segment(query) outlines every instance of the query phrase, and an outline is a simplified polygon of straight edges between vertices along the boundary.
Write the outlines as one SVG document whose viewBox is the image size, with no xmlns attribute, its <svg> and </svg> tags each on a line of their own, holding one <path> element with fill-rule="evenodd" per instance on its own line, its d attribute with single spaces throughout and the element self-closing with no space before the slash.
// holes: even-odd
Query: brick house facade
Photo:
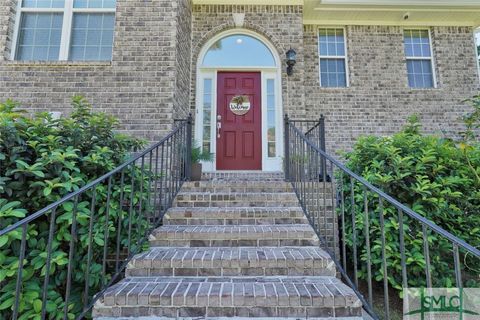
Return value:
<svg viewBox="0 0 480 320">
<path fill-rule="evenodd" d="M 426 132 L 441 132 L 450 136 L 459 130 L 458 118 L 469 109 L 461 101 L 478 93 L 479 78 L 473 29 L 480 23 L 480 2 L 472 0 L 456 1 L 455 5 L 448 5 L 448 1 L 439 0 L 432 2 L 393 1 L 387 6 L 373 0 L 357 1 L 269 0 L 249 1 L 193 0 L 116 0 L 112 59 L 107 61 L 60 59 L 45 61 L 20 59 L 11 52 L 19 47 L 21 20 L 24 10 L 18 0 L 0 0 L 0 77 L 0 100 L 12 98 L 21 102 L 28 111 L 58 111 L 68 115 L 70 98 L 75 94 L 85 95 L 97 110 L 112 114 L 120 119 L 122 131 L 156 141 L 171 129 L 174 119 L 184 117 L 191 112 L 196 122 L 196 140 L 207 143 L 215 151 L 215 106 L 218 102 L 216 81 L 217 72 L 261 71 L 262 104 L 267 104 L 268 95 L 273 96 L 275 108 L 262 111 L 262 126 L 275 126 L 273 138 L 269 138 L 266 128 L 262 129 L 262 170 L 281 170 L 282 148 L 282 117 L 285 112 L 296 119 L 313 119 L 325 114 L 327 121 L 327 145 L 330 150 L 347 150 L 361 134 L 389 134 L 398 131 L 412 113 L 420 114 Z M 212 42 L 223 40 L 222 36 L 245 35 L 264 43 L 274 55 L 275 66 L 266 68 L 212 68 L 199 65 Z M 428 30 L 433 77 L 432 87 L 412 88 L 409 79 L 405 49 L 405 30 Z M 323 28 L 343 30 L 344 50 L 345 86 L 326 86 L 321 83 L 320 40 L 319 31 Z M 297 54 L 293 75 L 287 74 L 285 53 L 292 47 Z M 211 121 L 205 125 L 205 98 L 211 99 Z M 204 85 L 213 85 L 213 98 L 206 95 Z M 277 161 L 268 162 L 267 148 L 272 148 L 271 158 Z M 275 116 L 271 123 L 266 120 L 270 111 Z M 204 82 L 210 73 L 214 83 Z M 278 89 L 267 93 L 268 84 Z M 207 137 L 206 130 L 210 130 L 211 137 Z M 66 0 L 67 6 L 75 2 Z"/>
</svg>

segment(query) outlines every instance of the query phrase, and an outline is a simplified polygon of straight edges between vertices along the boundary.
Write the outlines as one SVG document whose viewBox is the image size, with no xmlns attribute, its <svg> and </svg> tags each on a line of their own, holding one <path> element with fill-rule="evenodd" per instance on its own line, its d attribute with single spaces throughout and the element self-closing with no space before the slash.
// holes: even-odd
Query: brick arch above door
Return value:
<svg viewBox="0 0 480 320">
<path fill-rule="evenodd" d="M 262 42 L 269 44 L 268 47 L 272 52 L 275 57 L 279 57 L 278 66 L 279 68 L 283 68 L 282 64 L 283 62 L 283 57 L 286 51 L 285 47 L 281 42 L 276 39 L 276 37 L 260 26 L 250 23 L 246 21 L 242 28 L 236 27 L 232 18 L 231 22 L 222 24 L 217 26 L 201 37 L 200 40 L 192 43 L 192 63 L 191 90 L 192 92 L 190 105 L 192 113 L 195 109 L 196 80 L 199 64 L 198 64 L 201 52 L 212 39 L 219 38 L 222 36 L 219 36 L 233 30 L 238 31 L 239 34 L 245 33 L 246 34 L 256 34 L 260 37 Z M 282 79 L 287 75 L 283 75 L 284 71 L 282 69 Z"/>
<path fill-rule="evenodd" d="M 275 53 L 281 56 L 288 50 L 284 46 L 281 42 L 276 39 L 276 37 L 260 26 L 247 22 L 245 22 L 242 28 L 236 27 L 234 23 L 232 17 L 232 22 L 223 24 L 216 27 L 211 30 L 202 37 L 197 43 L 193 43 L 193 50 L 192 61 L 195 65 L 193 67 L 197 67 L 196 64 L 200 53 L 202 49 L 212 38 L 216 38 L 220 34 L 224 33 L 227 31 L 234 29 L 239 30 L 240 34 L 242 29 L 248 31 L 253 32 L 267 39 L 272 45 L 276 51 Z"/>
</svg>

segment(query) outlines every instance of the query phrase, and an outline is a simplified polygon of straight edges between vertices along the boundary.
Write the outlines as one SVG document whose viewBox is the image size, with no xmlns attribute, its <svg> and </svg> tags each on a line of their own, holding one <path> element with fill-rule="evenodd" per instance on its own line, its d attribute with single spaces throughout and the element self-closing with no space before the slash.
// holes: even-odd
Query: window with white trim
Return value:
<svg viewBox="0 0 480 320">
<path fill-rule="evenodd" d="M 13 60 L 42 61 L 68 60 L 75 61 L 108 61 L 112 59 L 113 41 L 114 33 L 116 0 L 19 0 L 18 16 L 16 35 L 16 45 L 12 56 Z"/>
<path fill-rule="evenodd" d="M 268 158 L 276 157 L 276 107 L 275 84 L 275 79 L 267 79 L 267 129 Z"/>
<path fill-rule="evenodd" d="M 202 147 L 203 151 L 210 153 L 211 151 L 211 137 L 212 115 L 212 79 L 206 78 L 203 83 L 204 88 L 203 93 L 203 136 Z"/>
<path fill-rule="evenodd" d="M 434 68 L 433 61 L 430 34 L 429 30 L 405 30 L 404 34 L 405 54 L 407 63 L 407 67 L 409 86 L 412 88 L 435 88 L 435 83 Z"/>
<path fill-rule="evenodd" d="M 347 61 L 347 56 L 345 30 L 342 28 L 323 28 L 319 30 L 319 47 L 320 81 L 321 87 L 348 87 Z"/>
</svg>

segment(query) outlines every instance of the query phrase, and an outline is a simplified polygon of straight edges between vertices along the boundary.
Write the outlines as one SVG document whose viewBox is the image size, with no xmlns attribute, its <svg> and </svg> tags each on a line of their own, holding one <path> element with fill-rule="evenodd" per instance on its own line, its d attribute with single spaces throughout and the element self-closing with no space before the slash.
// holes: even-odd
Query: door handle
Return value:
<svg viewBox="0 0 480 320">
<path fill-rule="evenodd" d="M 221 122 L 217 122 L 217 137 L 219 140 L 220 136 L 221 124 Z"/>
<path fill-rule="evenodd" d="M 220 136 L 220 131 L 222 126 L 221 123 L 222 116 L 221 115 L 217 115 L 217 126 L 216 124 L 217 130 L 217 137 L 219 140 Z"/>
</svg>

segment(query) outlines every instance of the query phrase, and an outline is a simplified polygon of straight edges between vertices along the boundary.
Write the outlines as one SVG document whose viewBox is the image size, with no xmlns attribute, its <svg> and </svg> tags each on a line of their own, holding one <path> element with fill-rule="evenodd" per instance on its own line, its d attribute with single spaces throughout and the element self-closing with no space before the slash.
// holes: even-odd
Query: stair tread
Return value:
<svg viewBox="0 0 480 320">
<path fill-rule="evenodd" d="M 275 181 L 275 184 L 272 184 L 272 181 L 256 180 L 257 181 L 247 180 L 216 180 L 218 181 L 210 180 L 204 180 L 200 181 L 186 182 L 182 187 L 201 187 L 206 186 L 210 187 L 237 186 L 251 186 L 255 187 L 266 186 L 264 187 L 286 186 L 291 188 L 291 184 L 289 182 L 281 181 Z"/>
<path fill-rule="evenodd" d="M 236 235 L 240 238 L 248 237 L 252 234 L 259 234 L 267 236 L 272 235 L 280 236 L 284 238 L 295 238 L 301 235 L 306 235 L 310 236 L 316 233 L 309 224 L 293 224 L 291 225 L 242 225 L 238 226 L 222 225 L 203 225 L 199 226 L 181 225 L 165 225 L 154 230 L 152 235 L 155 237 L 166 234 L 168 239 L 181 239 L 183 235 L 196 234 L 216 234 L 220 238 L 228 237 L 230 238 Z"/>
<path fill-rule="evenodd" d="M 280 277 L 275 277 L 142 277 L 128 278 L 107 289 L 101 301 L 104 306 L 153 306 L 157 305 L 166 306 L 193 306 L 197 307 L 220 306 L 230 307 L 241 306 L 292 306 L 339 307 L 361 307 L 361 303 L 351 288 L 347 286 L 335 277 Z"/>
<path fill-rule="evenodd" d="M 226 247 L 182 248 L 156 247 L 134 257 L 129 267 L 132 268 L 178 267 L 188 267 L 192 268 L 211 267 L 263 267 L 306 266 L 314 267 L 314 263 L 321 267 L 329 266 L 333 261 L 328 253 L 318 247 Z"/>
<path fill-rule="evenodd" d="M 165 216 L 166 219 L 176 216 L 180 216 L 189 215 L 190 217 L 199 216 L 205 216 L 207 217 L 212 216 L 215 218 L 219 217 L 238 218 L 269 217 L 274 215 L 293 217 L 303 217 L 304 215 L 303 210 L 299 207 L 203 207 L 173 207 L 168 210 Z"/>
</svg>

